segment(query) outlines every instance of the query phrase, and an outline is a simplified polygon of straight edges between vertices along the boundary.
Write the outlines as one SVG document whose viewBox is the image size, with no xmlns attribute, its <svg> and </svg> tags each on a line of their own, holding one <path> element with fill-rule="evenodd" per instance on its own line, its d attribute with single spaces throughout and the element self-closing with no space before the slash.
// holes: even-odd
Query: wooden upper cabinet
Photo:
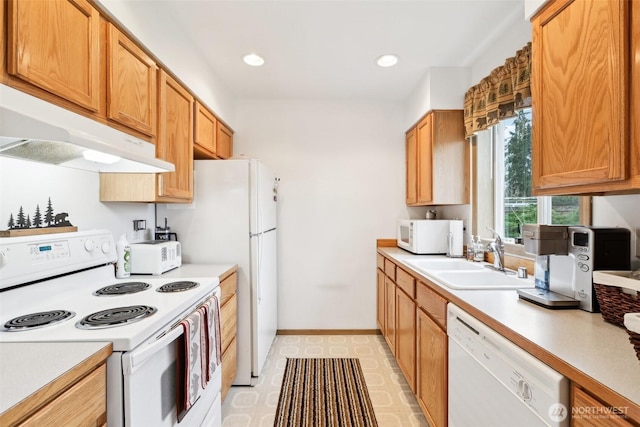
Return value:
<svg viewBox="0 0 640 427">
<path fill-rule="evenodd" d="M 218 158 L 223 159 L 227 159 L 232 157 L 233 153 L 233 132 L 226 126 L 218 120 L 216 123 L 216 154 Z"/>
<path fill-rule="evenodd" d="M 176 171 L 158 174 L 158 196 L 174 198 L 191 199 L 193 195 L 193 122 L 194 98 L 184 87 L 165 72 L 161 70 L 159 89 L 160 98 L 159 107 L 160 115 L 158 140 L 156 146 L 156 156 L 175 165 Z"/>
<path fill-rule="evenodd" d="M 409 130 L 406 135 L 407 187 L 407 205 L 434 205 L 463 204 L 468 203 L 469 195 L 469 147 L 464 137 L 463 110 L 433 110 L 423 117 L 414 129 Z"/>
<path fill-rule="evenodd" d="M 536 194 L 571 194 L 622 190 L 630 185 L 630 92 L 629 87 L 631 4 L 638 10 L 637 2 L 622 0 L 589 1 L 555 0 L 532 20 L 533 33 L 532 38 L 533 65 L 532 76 L 533 138 L 532 158 L 533 174 L 533 189 Z M 636 147 L 636 162 L 640 164 Z M 634 17 L 636 28 L 639 17 Z M 638 64 L 634 64 L 637 73 Z"/>
<path fill-rule="evenodd" d="M 232 156 L 233 136 L 233 132 L 218 119 L 216 118 L 214 114 L 203 105 L 196 101 L 195 114 L 195 127 L 194 154 L 196 159 L 227 159 Z"/>
<path fill-rule="evenodd" d="M 194 154 L 196 159 L 211 159 L 215 158 L 216 148 L 216 126 L 218 121 L 214 115 L 203 105 L 197 101 L 195 103 L 195 121 L 194 144 Z"/>
<path fill-rule="evenodd" d="M 8 53 L 7 64 L 9 73 L 40 88 L 70 101 L 92 112 L 96 112 L 100 109 L 101 94 L 100 75 L 101 57 L 100 30 L 100 16 L 98 11 L 85 0 L 24 1 L 12 0 L 8 2 Z"/>
<path fill-rule="evenodd" d="M 107 44 L 108 48 L 107 61 L 107 118 L 152 137 L 156 136 L 157 104 L 157 72 L 158 68 L 154 60 L 132 41 L 113 25 L 109 23 L 107 31 Z"/>
<path fill-rule="evenodd" d="M 629 187 L 636 189 L 640 189 L 640 59 L 640 1 L 633 1 L 631 4 L 631 9 L 632 22 L 631 27 L 632 31 L 631 36 L 631 51 L 630 58 L 635 58 L 631 62 L 631 101 L 631 140 L 630 153 L 631 173 Z"/>
<path fill-rule="evenodd" d="M 409 205 L 416 204 L 418 200 L 417 195 L 417 149 L 416 142 L 417 144 L 416 129 L 413 128 L 406 133 L 406 142 L 405 146 L 406 150 L 406 204 Z"/>
<path fill-rule="evenodd" d="M 416 128 L 416 133 L 417 137 L 416 144 L 417 172 L 417 183 L 416 187 L 418 204 L 428 204 L 433 201 L 433 114 L 427 114 L 418 124 Z"/>
</svg>

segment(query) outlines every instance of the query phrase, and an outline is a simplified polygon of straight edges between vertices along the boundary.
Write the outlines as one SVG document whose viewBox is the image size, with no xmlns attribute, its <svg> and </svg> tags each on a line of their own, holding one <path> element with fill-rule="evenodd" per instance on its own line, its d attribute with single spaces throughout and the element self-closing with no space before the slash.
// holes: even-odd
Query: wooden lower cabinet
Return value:
<svg viewBox="0 0 640 427">
<path fill-rule="evenodd" d="M 396 289 L 396 358 L 399 366 L 404 374 L 409 385 L 414 393 L 416 389 L 415 384 L 416 344 L 416 313 L 414 300 L 401 289 Z"/>
<path fill-rule="evenodd" d="M 395 357 L 396 353 L 396 336 L 395 313 L 395 305 L 396 285 L 389 277 L 385 277 L 385 338 L 390 349 Z"/>
<path fill-rule="evenodd" d="M 221 323 L 222 371 L 222 400 L 224 400 L 235 378 L 237 371 L 237 346 L 236 342 L 237 328 L 237 272 L 235 272 L 222 281 L 220 285 L 221 289 L 220 309 L 221 313 Z"/>
<path fill-rule="evenodd" d="M 431 427 L 443 427 L 447 425 L 447 359 L 448 355 L 447 334 L 422 309 L 416 308 L 416 365 L 417 369 L 416 394 L 418 401 Z"/>
<path fill-rule="evenodd" d="M 379 329 L 384 336 L 385 333 L 385 278 L 383 270 L 377 269 L 377 301 L 376 318 L 377 324 Z"/>
<path fill-rule="evenodd" d="M 633 425 L 625 419 L 625 408 L 614 408 L 602 402 L 589 394 L 574 384 L 571 385 L 571 414 L 570 412 L 571 420 L 570 426 L 575 427 L 632 427 Z"/>
<path fill-rule="evenodd" d="M 103 364 L 48 404 L 39 410 L 20 425 L 21 426 L 86 426 L 106 426 L 106 365 Z"/>
</svg>

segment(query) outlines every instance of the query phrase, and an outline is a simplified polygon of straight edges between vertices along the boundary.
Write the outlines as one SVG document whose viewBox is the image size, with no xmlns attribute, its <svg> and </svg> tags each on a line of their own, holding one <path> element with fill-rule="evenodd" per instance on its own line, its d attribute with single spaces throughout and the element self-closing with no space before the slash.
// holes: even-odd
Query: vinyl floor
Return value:
<svg viewBox="0 0 640 427">
<path fill-rule="evenodd" d="M 379 427 L 429 426 L 414 396 L 384 339 L 381 335 L 277 335 L 271 348 L 262 374 L 255 386 L 232 386 L 222 406 L 223 427 L 269 427 L 273 425 L 279 394 L 287 357 L 359 357 Z"/>
</svg>

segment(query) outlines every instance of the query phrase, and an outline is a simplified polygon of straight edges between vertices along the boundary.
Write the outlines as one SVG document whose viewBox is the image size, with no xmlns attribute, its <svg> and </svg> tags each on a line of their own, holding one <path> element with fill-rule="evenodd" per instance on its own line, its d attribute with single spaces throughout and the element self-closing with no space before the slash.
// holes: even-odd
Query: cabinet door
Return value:
<svg viewBox="0 0 640 427">
<path fill-rule="evenodd" d="M 216 148 L 216 127 L 217 121 L 214 115 L 204 106 L 197 101 L 195 103 L 195 114 L 194 151 L 197 159 L 211 159 L 215 158 Z"/>
<path fill-rule="evenodd" d="M 176 81 L 163 71 L 160 72 L 160 104 L 159 109 L 160 113 L 159 134 L 156 149 L 157 156 L 174 164 L 176 170 L 172 172 L 162 173 L 158 176 L 159 181 L 158 196 L 163 197 L 170 197 L 186 199 L 191 199 L 193 195 L 193 106 L 194 100 L 192 95 Z"/>
<path fill-rule="evenodd" d="M 396 354 L 395 346 L 396 340 L 395 311 L 395 300 L 396 286 L 394 282 L 387 277 L 385 277 L 385 336 L 386 340 L 393 354 Z"/>
<path fill-rule="evenodd" d="M 227 159 L 232 157 L 233 147 L 233 133 L 231 130 L 218 120 L 216 123 L 216 154 L 218 158 L 223 159 Z"/>
<path fill-rule="evenodd" d="M 102 365 L 96 369 L 33 415 L 20 425 L 24 427 L 39 426 L 101 426 L 106 425 L 106 365 Z"/>
<path fill-rule="evenodd" d="M 94 112 L 98 112 L 101 98 L 100 91 L 100 13 L 85 0 L 13 1 L 8 2 L 8 72 L 30 83 Z"/>
<path fill-rule="evenodd" d="M 571 427 L 599 427 L 603 426 L 614 427 L 630 427 L 633 425 L 622 417 L 618 417 L 612 416 L 604 418 L 600 417 L 599 414 L 606 414 L 611 412 L 611 406 L 603 403 L 572 384 L 571 389 L 571 413 L 576 415 L 571 416 Z"/>
<path fill-rule="evenodd" d="M 400 289 L 396 289 L 396 357 L 399 365 L 412 391 L 415 391 L 416 331 L 416 315 L 415 304 L 412 298 Z"/>
<path fill-rule="evenodd" d="M 417 197 L 417 148 L 416 129 L 414 128 L 406 133 L 406 142 L 405 146 L 406 150 L 406 204 L 409 205 L 416 204 L 418 200 Z"/>
<path fill-rule="evenodd" d="M 447 425 L 447 359 L 448 355 L 447 348 L 447 335 L 423 310 L 416 309 L 416 349 L 417 353 L 416 392 L 419 403 L 428 419 L 429 425 L 436 427 L 443 427 Z"/>
<path fill-rule="evenodd" d="M 377 314 L 376 318 L 379 329 L 384 336 L 385 333 L 385 277 L 383 271 L 377 268 Z"/>
<path fill-rule="evenodd" d="M 108 24 L 107 85 L 107 114 L 108 118 L 149 136 L 155 136 L 157 115 L 156 111 L 157 97 L 157 65 L 145 52 L 111 24 Z"/>
<path fill-rule="evenodd" d="M 417 126 L 416 130 L 417 136 L 417 203 L 430 203 L 433 199 L 433 182 L 432 178 L 433 152 L 433 114 L 428 114 Z"/>
<path fill-rule="evenodd" d="M 631 66 L 632 66 L 631 83 L 631 98 L 632 102 L 631 107 L 631 127 L 632 131 L 631 140 L 633 143 L 631 145 L 631 175 L 633 180 L 632 184 L 634 188 L 640 188 L 640 142 L 640 110 L 640 60 L 633 60 Z M 631 39 L 631 58 L 640 58 L 640 2 L 634 0 L 631 4 L 631 11 L 632 21 L 631 28 L 632 32 Z"/>
<path fill-rule="evenodd" d="M 533 68 L 532 72 L 533 108 L 533 145 L 532 152 L 533 184 L 534 190 L 559 189 L 552 194 L 563 194 L 562 187 L 613 182 L 627 179 L 628 173 L 627 160 L 629 139 L 628 110 L 629 103 L 628 84 L 628 66 L 629 2 L 625 0 L 587 1 L 558 0 L 554 2 L 533 21 Z"/>
</svg>

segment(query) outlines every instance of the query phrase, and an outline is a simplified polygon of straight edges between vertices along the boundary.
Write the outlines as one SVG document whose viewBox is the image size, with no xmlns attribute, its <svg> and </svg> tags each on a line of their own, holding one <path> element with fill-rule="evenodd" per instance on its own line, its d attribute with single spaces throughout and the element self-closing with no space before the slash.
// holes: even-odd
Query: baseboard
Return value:
<svg viewBox="0 0 640 427">
<path fill-rule="evenodd" d="M 283 330 L 277 330 L 276 334 L 279 335 L 381 335 L 380 330 L 376 329 L 285 329 Z"/>
</svg>

